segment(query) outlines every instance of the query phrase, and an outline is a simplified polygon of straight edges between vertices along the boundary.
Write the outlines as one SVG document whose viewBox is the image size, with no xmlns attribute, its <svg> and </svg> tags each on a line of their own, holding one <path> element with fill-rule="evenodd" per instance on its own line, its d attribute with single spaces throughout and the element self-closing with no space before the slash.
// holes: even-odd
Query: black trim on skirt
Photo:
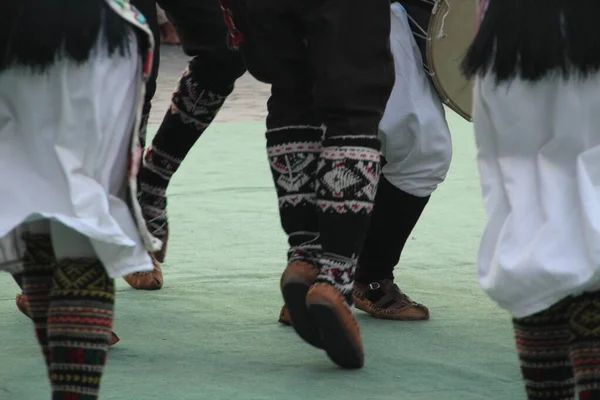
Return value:
<svg viewBox="0 0 600 400">
<path fill-rule="evenodd" d="M 564 77 L 585 77 L 590 74 L 597 72 L 600 67 L 600 36 L 596 30 L 600 13 L 600 0 L 548 0 L 541 2 L 537 0 L 489 0 L 488 7 L 477 34 L 462 64 L 463 73 L 468 77 L 481 76 L 489 72 L 494 74 L 498 82 L 507 81 L 517 77 L 529 81 L 537 81 L 550 75 L 554 75 Z"/>
<path fill-rule="evenodd" d="M 79 63 L 87 61 L 92 50 L 97 44 L 98 34 L 103 33 L 110 56 L 116 52 L 126 56 L 129 48 L 129 34 L 132 26 L 107 5 L 105 0 L 18 0 L 14 1 L 2 1 L 0 8 L 0 71 L 13 66 L 29 67 L 33 72 L 42 72 L 54 64 L 57 60 L 67 58 Z M 139 45 L 147 45 L 147 39 L 139 35 L 143 42 Z"/>
</svg>

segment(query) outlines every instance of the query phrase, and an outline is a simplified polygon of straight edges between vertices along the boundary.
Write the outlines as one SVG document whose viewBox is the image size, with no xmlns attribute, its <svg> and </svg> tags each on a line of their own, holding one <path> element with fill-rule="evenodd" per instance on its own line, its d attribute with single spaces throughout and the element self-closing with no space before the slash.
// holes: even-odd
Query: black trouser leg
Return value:
<svg viewBox="0 0 600 400">
<path fill-rule="evenodd" d="M 387 279 L 394 280 L 394 269 L 400 260 L 402 251 L 430 198 L 414 196 L 403 191 L 391 184 L 383 175 L 379 182 L 374 208 L 367 236 L 359 260 L 356 280 L 364 284 Z"/>
<path fill-rule="evenodd" d="M 392 56 L 389 49 L 390 19 L 389 1 L 382 0 L 366 3 L 356 0 L 327 0 L 320 3 L 264 0 L 248 0 L 247 19 L 240 18 L 235 22 L 246 37 L 242 49 L 250 72 L 258 79 L 271 84 L 274 94 L 269 101 L 269 114 L 267 123 L 270 130 L 298 125 L 318 126 L 323 123 L 326 128 L 317 170 L 314 176 L 318 230 L 324 254 L 332 260 L 329 270 L 354 265 L 352 261 L 337 261 L 356 259 L 366 236 L 379 176 L 379 142 L 377 138 L 378 126 L 394 83 L 394 69 Z M 352 271 L 342 271 L 342 275 L 352 280 Z M 287 135 L 291 130 L 281 129 L 279 135 Z M 294 142 L 291 134 L 287 141 Z"/>
<path fill-rule="evenodd" d="M 156 7 L 154 0 L 132 0 L 131 2 L 133 6 L 137 8 L 146 18 L 153 35 L 155 44 L 152 67 L 152 71 L 146 83 L 146 88 L 144 104 L 142 115 L 142 122 L 140 125 L 140 133 L 139 131 L 141 145 L 144 149 L 146 142 L 146 131 L 152 105 L 151 102 L 156 92 L 157 86 L 157 79 L 159 71 L 160 61 L 160 29 L 157 18 Z"/>
<path fill-rule="evenodd" d="M 246 70 L 240 53 L 230 50 L 226 44 L 227 32 L 218 0 L 160 0 L 160 5 L 165 11 L 178 32 L 184 51 L 193 57 L 181 78 L 173 95 L 171 106 L 167 112 L 145 156 L 145 162 L 139 174 L 140 189 L 139 200 L 150 231 L 156 236 L 164 239 L 168 232 L 166 208 L 167 204 L 166 190 L 171 179 L 193 146 L 218 113 L 229 94 L 233 91 L 234 83 Z"/>
</svg>

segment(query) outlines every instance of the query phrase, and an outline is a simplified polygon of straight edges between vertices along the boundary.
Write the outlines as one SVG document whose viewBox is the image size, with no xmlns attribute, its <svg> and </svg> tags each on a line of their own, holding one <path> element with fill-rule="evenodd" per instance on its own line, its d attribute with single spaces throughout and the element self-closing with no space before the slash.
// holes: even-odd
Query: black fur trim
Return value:
<svg viewBox="0 0 600 400">
<path fill-rule="evenodd" d="M 3 2 L 0 6 L 0 71 L 13 66 L 21 66 L 30 68 L 36 72 L 42 72 L 60 59 L 67 58 L 79 63 L 87 61 L 92 50 L 96 47 L 100 31 L 105 37 L 105 42 L 110 55 L 118 52 L 125 56 L 129 48 L 129 33 L 131 29 L 129 23 L 111 9 L 104 0 L 12 0 Z"/>
<path fill-rule="evenodd" d="M 498 82 L 507 81 L 517 77 L 529 81 L 537 81 L 551 75 L 557 75 L 566 78 L 573 76 L 584 77 L 600 70 L 600 36 L 596 32 L 598 15 L 600 15 L 600 2 L 596 0 L 547 0 L 543 2 L 536 0 L 490 0 L 478 32 L 467 53 L 462 65 L 463 72 L 468 78 L 490 72 L 494 74 Z"/>
</svg>

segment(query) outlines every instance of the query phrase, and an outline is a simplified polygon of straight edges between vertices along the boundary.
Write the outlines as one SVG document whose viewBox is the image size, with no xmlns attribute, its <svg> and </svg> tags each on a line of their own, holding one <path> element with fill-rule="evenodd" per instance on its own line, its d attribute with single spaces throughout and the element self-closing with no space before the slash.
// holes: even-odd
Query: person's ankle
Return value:
<svg viewBox="0 0 600 400">
<path fill-rule="evenodd" d="M 356 261 L 348 258 L 326 253 L 319 259 L 319 274 L 317 278 L 317 282 L 323 282 L 331 285 L 345 297 L 346 301 L 351 308 L 354 304 L 353 300 L 354 278 L 356 267 Z"/>
</svg>

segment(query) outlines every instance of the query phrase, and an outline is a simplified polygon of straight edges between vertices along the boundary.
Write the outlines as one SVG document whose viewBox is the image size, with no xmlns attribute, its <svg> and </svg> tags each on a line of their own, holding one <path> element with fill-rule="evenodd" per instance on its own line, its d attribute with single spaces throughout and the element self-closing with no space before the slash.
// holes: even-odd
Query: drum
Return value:
<svg viewBox="0 0 600 400">
<path fill-rule="evenodd" d="M 431 77 L 436 90 L 444 104 L 468 121 L 472 122 L 472 82 L 465 78 L 461 72 L 460 65 L 475 35 L 477 15 L 477 0 L 397 0 L 406 10 L 416 40 L 423 54 L 425 68 Z"/>
</svg>

